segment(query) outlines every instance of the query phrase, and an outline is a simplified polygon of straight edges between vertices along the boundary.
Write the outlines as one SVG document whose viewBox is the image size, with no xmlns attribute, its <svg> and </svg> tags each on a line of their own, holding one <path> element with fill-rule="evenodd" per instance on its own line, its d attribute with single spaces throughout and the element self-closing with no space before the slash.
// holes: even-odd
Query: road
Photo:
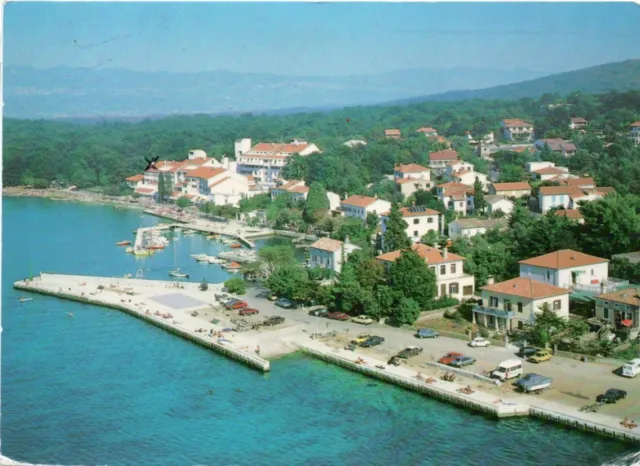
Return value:
<svg viewBox="0 0 640 466">
<path fill-rule="evenodd" d="M 444 353 L 454 351 L 475 357 L 478 361 L 465 369 L 481 373 L 485 370 L 492 370 L 502 361 L 518 357 L 515 349 L 495 346 L 484 348 L 471 348 L 465 341 L 443 337 L 435 339 L 417 339 L 412 332 L 382 324 L 376 323 L 367 326 L 350 322 L 337 321 L 308 315 L 308 309 L 287 310 L 280 308 L 267 299 L 264 290 L 249 288 L 244 298 L 250 306 L 259 309 L 262 315 L 280 315 L 299 324 L 308 333 L 323 333 L 336 331 L 335 345 L 341 347 L 358 335 L 364 333 L 370 333 L 384 337 L 385 341 L 382 345 L 368 349 L 358 347 L 356 351 L 386 362 L 391 356 L 410 345 L 417 345 L 425 348 L 421 355 L 410 359 L 408 366 L 424 373 L 430 372 L 422 365 L 426 362 L 439 359 Z M 586 363 L 564 357 L 553 357 L 552 360 L 539 364 L 523 361 L 525 373 L 532 372 L 550 377 L 554 380 L 552 388 L 539 395 L 539 399 L 558 402 L 566 405 L 578 407 L 595 402 L 595 397 L 610 388 L 617 388 L 627 391 L 628 395 L 626 399 L 614 405 L 608 405 L 600 409 L 602 413 L 622 417 L 626 416 L 640 423 L 640 377 L 633 379 L 618 376 L 614 372 L 619 366 L 597 363 Z M 514 389 L 511 383 L 505 383 L 499 388 L 486 384 L 478 385 L 484 390 L 494 391 L 498 394 L 513 396 Z"/>
</svg>

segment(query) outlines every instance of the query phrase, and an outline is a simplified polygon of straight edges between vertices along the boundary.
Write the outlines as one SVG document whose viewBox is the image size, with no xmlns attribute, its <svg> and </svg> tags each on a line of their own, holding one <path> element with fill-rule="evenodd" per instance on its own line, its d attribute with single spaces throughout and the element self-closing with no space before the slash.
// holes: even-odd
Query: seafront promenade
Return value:
<svg viewBox="0 0 640 466">
<path fill-rule="evenodd" d="M 198 284 L 161 281 L 42 273 L 32 279 L 14 282 L 14 288 L 112 308 L 126 312 L 181 337 L 230 357 L 260 371 L 270 371 L 270 359 L 300 350 L 312 357 L 434 397 L 497 417 L 532 415 L 603 435 L 640 443 L 640 432 L 620 427 L 620 417 L 607 414 L 581 412 L 574 406 L 550 401 L 535 395 L 525 395 L 475 379 L 472 373 L 459 375 L 454 383 L 441 380 L 443 369 L 427 364 L 396 367 L 385 364 L 389 350 L 368 350 L 348 351 L 334 339 L 328 338 L 311 339 L 311 335 L 331 326 L 335 330 L 334 323 L 309 316 L 303 311 L 288 310 L 276 311 L 271 302 L 255 294 L 243 297 L 251 306 L 260 309 L 260 315 L 243 317 L 248 327 L 263 321 L 266 316 L 277 314 L 285 316 L 285 322 L 279 325 L 242 331 L 236 312 L 224 310 L 215 299 L 215 295 L 221 292 L 222 285 L 210 285 L 208 291 L 200 291 Z M 400 347 L 407 345 L 390 334 L 388 343 Z M 340 323 L 345 325 L 347 342 L 350 328 L 358 329 L 351 323 Z M 472 392 L 467 394 L 460 391 L 464 387 L 472 387 Z M 496 348 L 500 353 L 509 350 Z M 416 378 L 419 371 L 423 380 Z"/>
</svg>

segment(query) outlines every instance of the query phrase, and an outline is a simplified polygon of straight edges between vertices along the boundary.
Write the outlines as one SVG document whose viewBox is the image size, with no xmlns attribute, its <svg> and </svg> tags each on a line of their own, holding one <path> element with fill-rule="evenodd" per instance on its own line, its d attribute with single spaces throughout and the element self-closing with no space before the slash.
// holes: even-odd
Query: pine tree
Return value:
<svg viewBox="0 0 640 466">
<path fill-rule="evenodd" d="M 325 189 L 323 185 L 317 182 L 315 182 L 310 185 L 308 194 L 303 211 L 303 217 L 306 222 L 310 224 L 315 224 L 322 220 L 329 210 L 330 206 L 329 200 Z"/>
<path fill-rule="evenodd" d="M 386 224 L 386 229 L 383 238 L 383 251 L 388 252 L 411 247 L 412 243 L 406 232 L 408 225 L 404 220 L 400 211 L 397 203 L 393 203 Z"/>
<path fill-rule="evenodd" d="M 478 177 L 476 177 L 474 184 L 474 206 L 475 210 L 480 211 L 484 214 L 484 211 L 486 207 L 486 202 L 484 198 L 483 186 Z"/>
</svg>

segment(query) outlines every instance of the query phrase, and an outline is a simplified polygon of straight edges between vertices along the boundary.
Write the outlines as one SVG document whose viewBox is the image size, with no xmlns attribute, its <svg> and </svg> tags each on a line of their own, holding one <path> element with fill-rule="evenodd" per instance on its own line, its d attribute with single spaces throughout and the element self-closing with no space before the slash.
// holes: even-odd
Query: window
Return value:
<svg viewBox="0 0 640 466">
<path fill-rule="evenodd" d="M 547 280 L 550 280 L 551 275 L 549 270 L 548 272 L 547 270 Z"/>
<path fill-rule="evenodd" d="M 463 295 L 465 296 L 469 296 L 473 294 L 473 286 L 471 285 L 467 286 L 464 286 L 463 289 Z"/>
<path fill-rule="evenodd" d="M 510 300 L 506 300 L 505 298 L 504 303 L 504 309 L 509 312 L 512 311 L 512 305 Z"/>
<path fill-rule="evenodd" d="M 608 308 L 604 308 L 604 318 L 607 319 L 609 318 L 609 312 Z"/>
<path fill-rule="evenodd" d="M 495 308 L 498 306 L 499 302 L 498 298 L 496 297 L 490 297 L 489 302 L 490 307 L 494 307 Z"/>
<path fill-rule="evenodd" d="M 427 223 L 433 223 L 433 219 L 434 218 L 430 217 L 427 219 Z"/>
<path fill-rule="evenodd" d="M 594 276 L 594 269 L 591 269 L 591 276 Z"/>
<path fill-rule="evenodd" d="M 441 265 L 440 268 L 440 274 L 442 275 L 446 274 L 446 265 Z"/>
<path fill-rule="evenodd" d="M 416 224 L 419 224 L 419 219 L 414 219 L 413 222 L 414 226 Z"/>
<path fill-rule="evenodd" d="M 452 295 L 457 294 L 459 290 L 458 283 L 451 283 L 449 286 L 449 294 Z"/>
<path fill-rule="evenodd" d="M 522 321 L 518 321 L 518 329 L 521 330 L 523 329 L 523 323 Z"/>
<path fill-rule="evenodd" d="M 451 268 L 451 273 L 454 274 L 456 273 L 456 265 L 457 264 L 453 263 L 450 268 Z"/>
<path fill-rule="evenodd" d="M 432 267 L 428 267 L 433 271 L 434 271 L 435 274 L 435 266 L 430 266 Z"/>
<path fill-rule="evenodd" d="M 523 306 L 522 302 L 518 302 L 517 305 L 517 309 L 519 313 L 522 313 L 523 311 Z"/>
<path fill-rule="evenodd" d="M 414 237 L 418 237 L 419 235 L 418 231 L 414 231 Z"/>
<path fill-rule="evenodd" d="M 553 309 L 554 311 L 562 309 L 561 308 L 561 300 L 555 300 L 553 303 Z"/>
</svg>

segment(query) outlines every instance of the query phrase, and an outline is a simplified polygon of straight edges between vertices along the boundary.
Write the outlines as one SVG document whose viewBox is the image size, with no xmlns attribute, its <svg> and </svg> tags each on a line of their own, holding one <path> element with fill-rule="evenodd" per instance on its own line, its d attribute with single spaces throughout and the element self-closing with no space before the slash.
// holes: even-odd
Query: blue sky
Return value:
<svg viewBox="0 0 640 466">
<path fill-rule="evenodd" d="M 371 74 L 407 68 L 449 68 L 458 66 L 499 69 L 529 69 L 558 72 L 640 57 L 640 6 L 634 4 L 519 3 L 409 3 L 116 3 L 10 3 L 5 6 L 5 65 L 58 66 L 122 68 L 144 71 L 201 71 L 222 70 L 297 75 L 346 75 Z"/>
</svg>

